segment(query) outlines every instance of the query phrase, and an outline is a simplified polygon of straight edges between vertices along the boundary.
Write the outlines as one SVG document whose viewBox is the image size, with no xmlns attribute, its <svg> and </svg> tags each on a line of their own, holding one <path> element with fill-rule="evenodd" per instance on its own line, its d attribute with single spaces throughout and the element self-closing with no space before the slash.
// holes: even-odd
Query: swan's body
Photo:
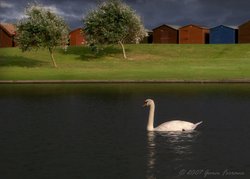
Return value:
<svg viewBox="0 0 250 179">
<path fill-rule="evenodd" d="M 149 106 L 150 108 L 148 121 L 147 130 L 150 131 L 169 131 L 191 131 L 195 129 L 198 125 L 202 123 L 202 121 L 195 124 L 190 122 L 178 120 L 174 120 L 166 122 L 162 124 L 155 128 L 154 127 L 154 119 L 155 105 L 153 100 L 151 99 L 147 99 L 144 104 L 144 106 Z"/>
</svg>

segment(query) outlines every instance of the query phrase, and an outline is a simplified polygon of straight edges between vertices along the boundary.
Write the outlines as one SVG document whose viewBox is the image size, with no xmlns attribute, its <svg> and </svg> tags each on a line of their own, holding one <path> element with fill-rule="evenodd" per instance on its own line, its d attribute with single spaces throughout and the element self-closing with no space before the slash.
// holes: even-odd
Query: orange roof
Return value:
<svg viewBox="0 0 250 179">
<path fill-rule="evenodd" d="M 10 36 L 14 36 L 16 33 L 16 27 L 12 24 L 2 23 L 1 22 L 0 27 L 6 31 Z"/>
<path fill-rule="evenodd" d="M 190 25 L 186 25 L 182 27 L 180 27 L 180 29 L 185 28 L 191 26 L 192 28 L 192 26 L 202 29 L 209 29 L 206 27 L 193 24 L 188 24 Z"/>
<path fill-rule="evenodd" d="M 75 29 L 70 32 L 70 34 L 76 31 L 80 31 L 78 30 L 83 31 L 83 29 L 81 28 L 77 28 Z"/>
</svg>

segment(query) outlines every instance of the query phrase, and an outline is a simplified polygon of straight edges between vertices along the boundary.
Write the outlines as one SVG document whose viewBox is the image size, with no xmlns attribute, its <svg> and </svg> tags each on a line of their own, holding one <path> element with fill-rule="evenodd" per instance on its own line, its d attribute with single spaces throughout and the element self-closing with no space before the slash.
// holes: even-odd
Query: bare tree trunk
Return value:
<svg viewBox="0 0 250 179">
<path fill-rule="evenodd" d="M 123 52 L 124 59 L 127 59 L 126 52 L 123 44 L 120 40 L 119 43 L 121 45 Z"/>
<path fill-rule="evenodd" d="M 57 66 L 56 62 L 54 58 L 53 51 L 52 49 L 49 49 L 50 54 L 54 67 L 57 68 Z"/>
</svg>

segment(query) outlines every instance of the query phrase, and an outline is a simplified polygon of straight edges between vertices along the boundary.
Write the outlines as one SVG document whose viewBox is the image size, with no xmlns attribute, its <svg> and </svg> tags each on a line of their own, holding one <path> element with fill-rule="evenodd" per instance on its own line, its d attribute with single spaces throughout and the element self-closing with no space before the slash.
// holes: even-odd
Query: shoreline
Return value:
<svg viewBox="0 0 250 179">
<path fill-rule="evenodd" d="M 135 83 L 133 84 L 139 83 L 137 84 L 144 83 L 146 84 L 155 83 L 178 84 L 216 84 L 214 83 L 223 84 L 250 84 L 250 80 L 0 80 L 0 84 L 96 84 L 100 83 L 99 84 L 105 83 L 103 84 L 118 84 Z"/>
</svg>

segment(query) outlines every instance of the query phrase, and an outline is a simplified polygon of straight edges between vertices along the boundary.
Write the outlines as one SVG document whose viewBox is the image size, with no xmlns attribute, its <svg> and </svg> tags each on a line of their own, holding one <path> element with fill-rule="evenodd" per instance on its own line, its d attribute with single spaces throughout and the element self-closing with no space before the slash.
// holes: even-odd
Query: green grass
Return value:
<svg viewBox="0 0 250 179">
<path fill-rule="evenodd" d="M 68 80 L 72 79 L 95 80 L 184 80 L 217 80 L 240 79 L 250 79 L 250 44 L 244 45 L 240 44 L 228 45 L 158 45 L 142 44 L 138 45 L 126 45 L 127 55 L 129 59 L 124 61 L 120 47 L 108 48 L 98 55 L 94 55 L 87 47 L 70 47 L 67 52 L 57 48 L 55 56 L 58 65 L 57 69 L 53 68 L 48 51 L 42 50 L 27 52 L 23 53 L 17 48 L 4 48 L 0 49 L 0 80 Z"/>
</svg>

